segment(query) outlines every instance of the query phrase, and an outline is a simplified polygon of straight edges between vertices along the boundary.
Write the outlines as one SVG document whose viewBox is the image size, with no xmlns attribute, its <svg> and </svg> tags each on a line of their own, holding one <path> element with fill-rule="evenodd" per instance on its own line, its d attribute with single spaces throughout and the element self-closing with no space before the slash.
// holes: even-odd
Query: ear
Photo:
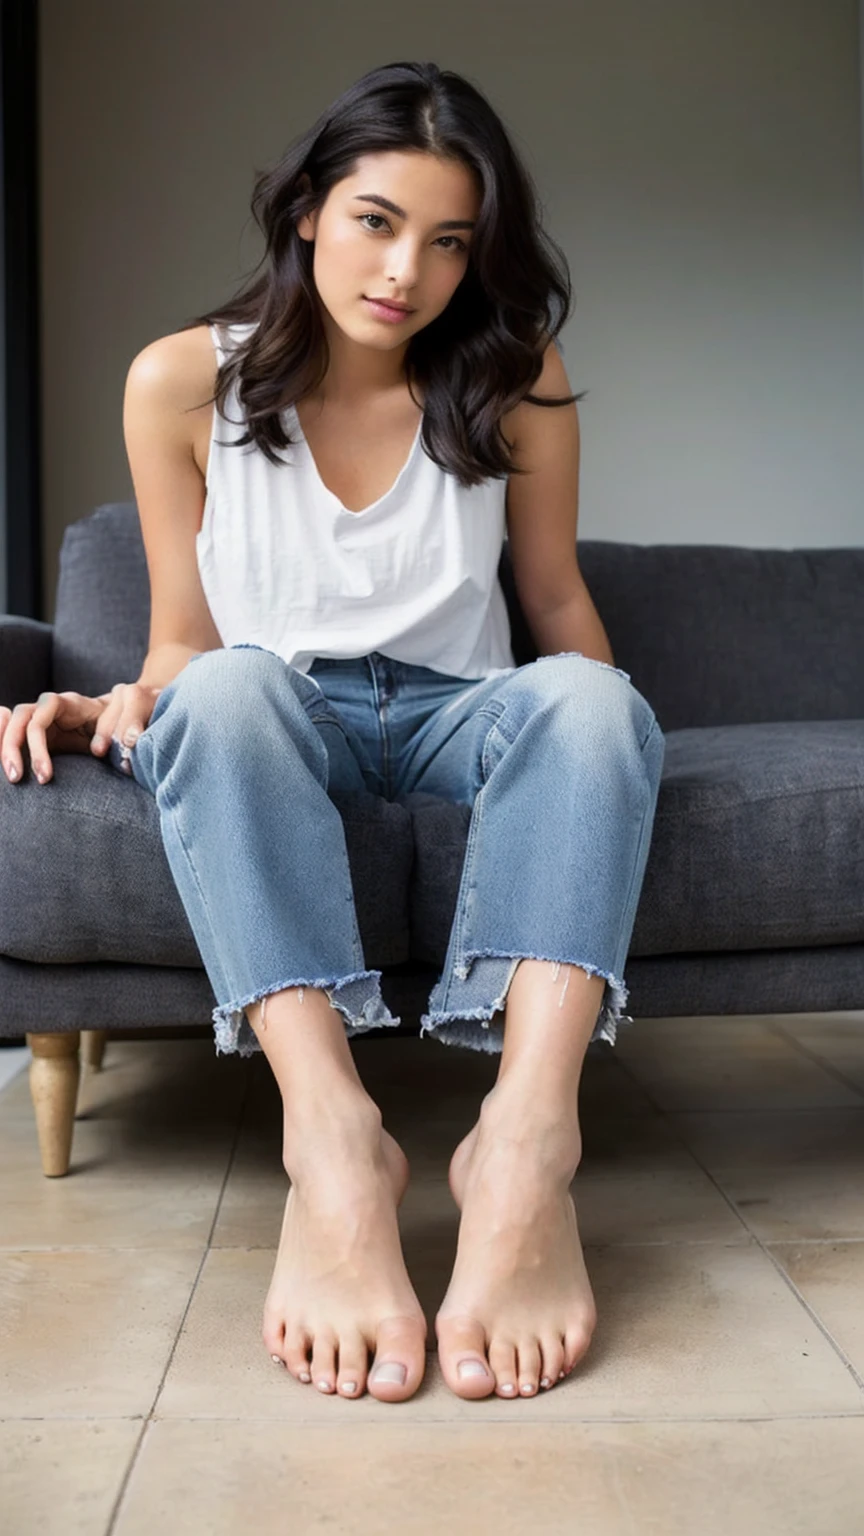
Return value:
<svg viewBox="0 0 864 1536">
<path fill-rule="evenodd" d="M 315 237 L 318 213 L 318 209 L 314 209 L 309 213 L 302 215 L 296 225 L 298 233 L 304 240 L 313 241 Z M 311 180 L 308 173 L 304 172 L 298 177 L 297 190 L 304 195 L 311 190 Z"/>
</svg>

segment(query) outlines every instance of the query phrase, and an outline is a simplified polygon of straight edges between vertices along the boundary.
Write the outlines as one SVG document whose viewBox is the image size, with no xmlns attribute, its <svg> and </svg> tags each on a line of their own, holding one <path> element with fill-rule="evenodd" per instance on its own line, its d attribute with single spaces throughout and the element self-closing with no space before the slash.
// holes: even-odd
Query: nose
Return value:
<svg viewBox="0 0 864 1536">
<path fill-rule="evenodd" d="M 407 301 L 411 301 L 411 289 L 417 284 L 419 271 L 419 254 L 416 244 L 395 240 L 389 248 L 389 257 L 385 270 L 385 280 L 393 283 L 400 297 L 405 297 Z"/>
</svg>

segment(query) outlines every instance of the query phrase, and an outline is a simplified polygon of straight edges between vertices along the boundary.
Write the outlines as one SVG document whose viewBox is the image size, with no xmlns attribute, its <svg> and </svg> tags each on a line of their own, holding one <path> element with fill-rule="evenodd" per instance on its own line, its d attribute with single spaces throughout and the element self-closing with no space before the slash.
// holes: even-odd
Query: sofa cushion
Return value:
<svg viewBox="0 0 864 1536">
<path fill-rule="evenodd" d="M 669 732 L 650 849 L 630 946 L 633 957 L 864 942 L 864 719 L 690 728 Z M 414 822 L 415 864 L 411 898 L 412 954 L 419 960 L 442 964 L 454 915 L 470 817 L 468 807 L 450 806 L 426 793 L 401 797 Z"/>
<path fill-rule="evenodd" d="M 107 961 L 200 968 L 201 958 L 163 850 L 157 805 L 147 790 L 106 763 L 82 754 L 59 754 L 54 757 L 54 778 L 41 787 L 28 768 L 21 784 L 13 785 L 0 773 L 0 952 L 18 960 L 57 963 Z M 404 808 L 363 792 L 331 794 L 343 821 L 361 936 L 369 968 L 402 963 L 409 958 L 408 892 L 413 853 L 410 815 Z"/>
<path fill-rule="evenodd" d="M 754 549 L 712 545 L 641 545 L 585 539 L 579 541 L 581 570 L 607 632 L 616 661 L 653 708 L 664 732 L 690 727 L 864 717 L 864 602 L 864 548 Z M 138 676 L 147 649 L 150 605 L 146 560 L 136 506 L 133 502 L 106 504 L 66 528 L 61 549 L 54 632 L 54 687 L 95 695 Z M 520 608 L 506 540 L 498 566 L 517 665 L 533 660 L 538 652 Z"/>
</svg>

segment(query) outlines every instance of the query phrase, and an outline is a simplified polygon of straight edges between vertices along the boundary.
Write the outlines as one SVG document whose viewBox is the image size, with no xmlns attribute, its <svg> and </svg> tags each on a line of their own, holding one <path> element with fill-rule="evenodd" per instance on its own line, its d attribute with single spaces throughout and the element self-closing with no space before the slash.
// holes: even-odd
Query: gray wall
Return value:
<svg viewBox="0 0 864 1536">
<path fill-rule="evenodd" d="M 133 495 L 121 432 L 125 372 L 138 349 L 229 294 L 261 253 L 248 208 L 254 170 L 267 166 L 334 96 L 367 68 L 399 58 L 431 58 L 474 79 L 501 112 L 539 185 L 550 231 L 568 253 L 577 304 L 561 341 L 573 388 L 591 391 L 582 405 L 581 536 L 641 542 L 722 543 L 782 547 L 860 544 L 864 527 L 864 200 L 862 196 L 858 0 L 485 0 L 442 0 L 421 9 L 374 0 L 357 7 L 255 0 L 42 0 L 41 57 L 46 589 L 51 613 L 63 527 L 101 502 Z"/>
</svg>

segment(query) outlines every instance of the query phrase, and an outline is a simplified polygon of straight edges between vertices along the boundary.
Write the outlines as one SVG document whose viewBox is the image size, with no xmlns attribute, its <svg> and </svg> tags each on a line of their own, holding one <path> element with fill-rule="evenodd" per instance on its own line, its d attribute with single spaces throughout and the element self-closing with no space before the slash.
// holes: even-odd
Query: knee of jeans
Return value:
<svg viewBox="0 0 864 1536">
<path fill-rule="evenodd" d="M 579 718 L 588 707 L 593 716 L 614 732 L 631 729 L 641 748 L 654 727 L 660 729 L 649 703 L 635 687 L 627 671 L 578 653 L 560 653 L 555 655 L 540 657 L 532 667 L 522 669 L 525 681 L 537 705 L 553 704 Z"/>
<path fill-rule="evenodd" d="M 608 706 L 614 709 L 616 701 L 623 703 L 631 692 L 636 693 L 626 672 L 578 653 L 562 653 L 539 657 L 532 666 L 522 668 L 515 676 L 539 703 L 580 704 L 587 700 L 602 699 L 604 709 Z"/>
<path fill-rule="evenodd" d="M 173 693 L 187 700 L 194 698 L 198 707 L 218 708 L 222 701 L 229 700 L 235 705 L 254 696 L 254 691 L 271 677 L 275 680 L 285 673 L 285 664 L 277 654 L 261 647 L 245 644 L 240 646 L 222 647 L 200 652 L 193 656 L 170 686 Z"/>
</svg>

